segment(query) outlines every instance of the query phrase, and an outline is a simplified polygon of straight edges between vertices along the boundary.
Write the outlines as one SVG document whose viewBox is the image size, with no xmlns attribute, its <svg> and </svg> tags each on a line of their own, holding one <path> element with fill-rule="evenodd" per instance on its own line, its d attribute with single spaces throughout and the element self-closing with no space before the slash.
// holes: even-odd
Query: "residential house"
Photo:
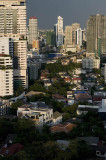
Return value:
<svg viewBox="0 0 106 160">
<path fill-rule="evenodd" d="M 69 77 L 65 78 L 64 77 L 64 81 L 67 83 L 70 83 L 71 82 L 71 78 Z"/>
<path fill-rule="evenodd" d="M 52 123 L 53 115 L 53 109 L 43 103 L 29 103 L 31 104 L 26 104 L 19 107 L 18 106 L 17 115 L 19 118 L 23 118 L 24 117 L 28 119 L 32 119 L 32 121 L 34 121 L 37 126 L 43 126 L 45 124 L 50 125 Z"/>
<path fill-rule="evenodd" d="M 65 124 L 61 124 L 53 126 L 50 128 L 51 133 L 64 132 L 68 134 L 70 131 L 73 131 L 71 130 L 77 126 L 75 124 L 67 123 L 63 123 Z"/>
<path fill-rule="evenodd" d="M 7 156 L 11 156 L 21 151 L 22 149 L 23 151 L 24 146 L 22 144 L 18 143 L 14 144 L 11 145 L 5 144 L 1 147 L 0 152 L 0 156 L 2 157 Z"/>
<path fill-rule="evenodd" d="M 52 85 L 53 84 L 49 81 L 51 80 L 48 80 L 44 81 L 44 88 L 45 86 L 48 90 L 48 87 Z"/>
<path fill-rule="evenodd" d="M 88 111 L 97 112 L 98 112 L 98 111 L 100 107 L 101 106 L 97 106 L 83 105 L 78 105 L 77 111 L 77 115 L 80 115 L 88 113 Z"/>
<path fill-rule="evenodd" d="M 57 124 L 62 123 L 62 114 L 57 111 L 53 113 L 53 118 L 52 125 L 59 125 Z"/>
<path fill-rule="evenodd" d="M 0 116 L 8 115 L 9 110 L 11 106 L 11 102 L 8 100 L 0 99 Z"/>
<path fill-rule="evenodd" d="M 86 101 L 87 102 L 92 103 L 92 96 L 90 95 L 85 91 L 74 91 L 74 96 L 76 101 L 79 102 L 79 101 L 82 102 Z"/>
<path fill-rule="evenodd" d="M 76 78 L 72 78 L 72 84 L 81 84 L 82 80 L 80 77 L 74 77 Z"/>
<path fill-rule="evenodd" d="M 52 94 L 52 98 L 55 100 L 59 102 L 63 102 L 66 103 L 66 99 L 65 96 L 58 94 Z"/>
</svg>

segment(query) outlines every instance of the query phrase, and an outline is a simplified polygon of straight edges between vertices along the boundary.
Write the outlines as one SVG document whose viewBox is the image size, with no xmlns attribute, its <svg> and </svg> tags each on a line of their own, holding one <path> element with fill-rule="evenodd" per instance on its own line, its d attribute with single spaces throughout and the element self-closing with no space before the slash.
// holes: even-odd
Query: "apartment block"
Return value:
<svg viewBox="0 0 106 160">
<path fill-rule="evenodd" d="M 101 53 L 106 53 L 106 15 L 102 15 L 98 14 L 96 15 L 92 15 L 90 16 L 88 21 L 87 22 L 87 51 L 90 53 L 94 53 L 98 56 L 100 57 L 101 55 Z"/>
<path fill-rule="evenodd" d="M 30 17 L 29 20 L 29 26 L 28 37 L 29 35 L 28 40 L 28 44 L 32 45 L 33 43 L 33 41 L 38 40 L 38 19 L 35 17 Z"/>
<path fill-rule="evenodd" d="M 26 0 L 0 0 L 0 37 L 6 37 L 10 38 L 11 42 L 10 40 L 11 48 L 11 52 L 13 52 L 13 66 L 14 72 L 15 74 L 13 75 L 14 79 L 15 88 L 18 88 L 19 85 L 21 85 L 25 88 L 29 87 L 28 86 L 27 81 L 27 75 L 26 71 L 27 67 L 27 49 L 26 32 Z"/>
<path fill-rule="evenodd" d="M 83 58 L 82 61 L 82 65 L 83 69 L 94 69 L 92 68 L 99 69 L 100 67 L 100 58 L 86 57 L 88 58 Z"/>
<path fill-rule="evenodd" d="M 13 65 L 12 61 L 13 62 L 11 57 L 8 55 L 0 54 L 0 97 L 13 95 L 13 67 L 12 63 Z"/>
</svg>

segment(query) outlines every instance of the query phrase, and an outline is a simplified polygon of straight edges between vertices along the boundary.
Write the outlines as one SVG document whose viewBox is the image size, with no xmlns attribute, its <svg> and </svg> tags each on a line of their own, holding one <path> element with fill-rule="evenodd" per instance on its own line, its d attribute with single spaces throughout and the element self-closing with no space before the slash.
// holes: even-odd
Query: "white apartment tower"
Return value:
<svg viewBox="0 0 106 160">
<path fill-rule="evenodd" d="M 29 20 L 29 32 L 28 43 L 32 45 L 33 43 L 33 41 L 38 40 L 38 19 L 35 17 L 30 17 Z"/>
<path fill-rule="evenodd" d="M 76 31 L 76 44 L 82 46 L 83 36 L 83 30 L 80 28 L 79 27 Z"/>
<path fill-rule="evenodd" d="M 27 49 L 26 32 L 26 0 L 0 0 L 0 37 L 7 37 L 11 39 L 11 44 L 13 44 L 13 48 L 11 47 L 11 53 L 13 57 L 13 68 L 14 68 L 13 72 L 14 82 L 14 86 L 17 87 L 20 85 L 21 85 L 25 88 L 27 88 L 27 76 L 26 72 L 27 66 Z M 13 50 L 13 53 L 12 51 Z"/>
<path fill-rule="evenodd" d="M 1 54 L 0 55 L 0 97 L 13 95 L 13 72 L 12 59 L 9 55 Z"/>
<path fill-rule="evenodd" d="M 57 46 L 57 47 L 60 46 L 64 45 L 63 44 L 63 18 L 60 16 L 58 16 L 57 21 L 56 27 L 57 31 L 56 32 L 56 39 L 57 41 L 56 40 Z"/>
</svg>

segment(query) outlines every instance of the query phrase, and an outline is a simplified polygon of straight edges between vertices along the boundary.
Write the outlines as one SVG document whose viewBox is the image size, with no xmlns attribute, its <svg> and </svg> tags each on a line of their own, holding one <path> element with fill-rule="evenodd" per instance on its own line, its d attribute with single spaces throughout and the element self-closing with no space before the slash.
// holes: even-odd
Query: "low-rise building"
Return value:
<svg viewBox="0 0 106 160">
<path fill-rule="evenodd" d="M 84 58 L 83 57 L 82 64 L 83 69 L 94 69 L 92 68 L 99 69 L 100 67 L 100 58 L 88 57 Z"/>
<path fill-rule="evenodd" d="M 23 118 L 23 117 L 32 119 L 32 121 L 34 121 L 36 125 L 41 126 L 43 126 L 45 124 L 50 125 L 52 124 L 53 114 L 53 109 L 48 107 L 48 106 L 43 103 L 31 103 L 27 105 L 28 104 L 26 104 L 19 107 L 18 106 L 17 115 L 19 118 Z"/>
<path fill-rule="evenodd" d="M 59 102 L 63 102 L 66 103 L 66 99 L 65 96 L 58 94 L 53 94 L 52 97 L 53 99 Z"/>
<path fill-rule="evenodd" d="M 76 78 L 72 78 L 72 83 L 75 84 L 81 84 L 82 80 L 80 77 L 74 77 Z"/>
<path fill-rule="evenodd" d="M 78 115 L 85 114 L 89 112 L 87 111 L 97 112 L 98 112 L 98 111 L 100 107 L 101 106 L 97 106 L 83 105 L 78 105 L 77 114 Z"/>
<path fill-rule="evenodd" d="M 59 125 L 57 124 L 62 123 L 62 114 L 58 112 L 54 112 L 53 114 L 53 118 L 52 125 Z"/>
<path fill-rule="evenodd" d="M 51 80 L 48 80 L 44 81 L 44 88 L 45 86 L 48 90 L 48 87 L 52 85 L 53 84 L 49 81 Z"/>
<path fill-rule="evenodd" d="M 63 124 L 55 125 L 50 128 L 51 133 L 53 133 L 64 132 L 68 134 L 70 131 L 73 131 L 71 130 L 77 126 L 74 124 L 69 123 L 65 123 Z"/>
<path fill-rule="evenodd" d="M 8 115 L 9 111 L 11 105 L 9 100 L 5 100 L 1 99 L 0 102 L 0 116 L 3 116 Z"/>
</svg>

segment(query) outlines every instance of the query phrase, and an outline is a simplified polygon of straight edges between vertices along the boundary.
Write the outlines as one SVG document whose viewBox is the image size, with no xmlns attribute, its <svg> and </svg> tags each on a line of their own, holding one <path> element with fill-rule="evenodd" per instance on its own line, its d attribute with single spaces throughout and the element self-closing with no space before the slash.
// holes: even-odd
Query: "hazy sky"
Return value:
<svg viewBox="0 0 106 160">
<path fill-rule="evenodd" d="M 47 29 L 52 28 L 53 28 L 54 24 L 57 23 L 57 16 L 62 16 L 64 19 L 64 26 L 67 25 L 71 25 L 71 24 L 76 22 L 80 23 L 82 28 L 86 27 L 86 22 L 89 17 L 89 15 L 97 14 L 97 13 L 101 14 L 105 14 L 106 16 L 106 0 L 27 0 L 27 15 L 28 19 L 30 16 L 36 16 L 38 19 L 39 24 L 39 28 Z"/>
</svg>

